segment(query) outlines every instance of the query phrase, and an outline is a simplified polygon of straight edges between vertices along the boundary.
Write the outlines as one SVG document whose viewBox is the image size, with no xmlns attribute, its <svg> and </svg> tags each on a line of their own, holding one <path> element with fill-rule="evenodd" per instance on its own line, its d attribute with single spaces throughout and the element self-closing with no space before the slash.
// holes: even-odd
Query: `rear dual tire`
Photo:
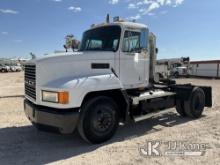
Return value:
<svg viewBox="0 0 220 165">
<path fill-rule="evenodd" d="M 201 88 L 197 87 L 195 87 L 192 91 L 190 95 L 188 100 L 186 101 L 177 100 L 176 105 L 176 109 L 179 114 L 183 117 L 187 117 L 186 116 L 193 118 L 198 118 L 202 115 L 205 105 L 205 96 L 204 92 Z"/>
<path fill-rule="evenodd" d="M 186 117 L 187 115 L 185 111 L 184 105 L 184 101 L 178 100 L 176 102 L 176 110 L 182 117 Z"/>
</svg>

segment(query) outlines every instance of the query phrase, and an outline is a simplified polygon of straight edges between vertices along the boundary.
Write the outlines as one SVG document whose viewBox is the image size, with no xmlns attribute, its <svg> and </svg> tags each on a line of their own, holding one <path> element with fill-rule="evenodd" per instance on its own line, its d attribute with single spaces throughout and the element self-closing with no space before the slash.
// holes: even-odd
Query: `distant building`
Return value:
<svg viewBox="0 0 220 165">
<path fill-rule="evenodd" d="M 0 58 L 0 64 L 6 65 L 11 63 L 10 59 L 2 58 Z"/>
<path fill-rule="evenodd" d="M 216 78 L 220 78 L 220 60 L 212 60 L 208 61 L 194 61 L 190 62 L 192 70 L 191 68 L 191 74 L 192 76 L 205 77 Z"/>
</svg>

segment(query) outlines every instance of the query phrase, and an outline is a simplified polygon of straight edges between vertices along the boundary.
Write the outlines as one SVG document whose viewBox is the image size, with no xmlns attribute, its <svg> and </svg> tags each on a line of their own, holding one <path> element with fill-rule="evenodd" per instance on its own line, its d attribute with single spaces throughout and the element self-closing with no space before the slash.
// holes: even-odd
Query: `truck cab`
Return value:
<svg viewBox="0 0 220 165">
<path fill-rule="evenodd" d="M 192 109 L 188 110 L 185 109 L 193 103 L 189 102 L 186 107 L 181 107 L 188 99 L 194 88 L 194 86 L 183 87 L 189 89 L 184 91 L 186 98 L 179 97 L 183 86 L 177 86 L 171 81 L 167 81 L 170 83 L 159 82 L 155 75 L 156 51 L 156 38 L 154 34 L 150 32 L 146 25 L 132 22 L 128 22 L 120 20 L 116 20 L 113 22 L 108 22 L 97 25 L 93 25 L 90 29 L 84 32 L 79 52 L 56 53 L 43 58 L 30 61 L 25 64 L 25 96 L 24 107 L 25 113 L 29 120 L 39 128 L 43 126 L 56 128 L 60 133 L 70 133 L 77 129 L 82 137 L 87 141 L 93 143 L 101 143 L 111 138 L 117 129 L 119 122 L 126 122 L 131 120 L 140 121 L 144 116 L 153 114 L 159 110 L 176 106 L 178 101 L 183 116 L 199 117 L 203 110 L 204 106 L 211 106 L 211 101 L 205 97 L 210 97 L 211 88 L 207 87 L 199 88 L 196 93 L 200 96 L 197 104 L 201 105 L 198 109 L 198 113 L 194 113 Z M 162 83 L 163 88 L 155 87 L 158 83 Z"/>
<path fill-rule="evenodd" d="M 189 77 L 190 75 L 190 69 L 186 66 L 180 66 L 173 69 L 173 75 L 175 78 L 182 77 Z"/>
</svg>

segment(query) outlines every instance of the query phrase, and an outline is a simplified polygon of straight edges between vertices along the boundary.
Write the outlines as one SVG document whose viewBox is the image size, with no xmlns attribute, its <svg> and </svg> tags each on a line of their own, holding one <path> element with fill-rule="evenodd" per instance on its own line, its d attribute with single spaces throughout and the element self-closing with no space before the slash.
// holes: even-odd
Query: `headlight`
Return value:
<svg viewBox="0 0 220 165">
<path fill-rule="evenodd" d="M 42 101 L 47 102 L 57 103 L 64 104 L 68 104 L 69 102 L 69 93 L 67 92 L 58 92 L 46 91 L 42 91 Z"/>
</svg>

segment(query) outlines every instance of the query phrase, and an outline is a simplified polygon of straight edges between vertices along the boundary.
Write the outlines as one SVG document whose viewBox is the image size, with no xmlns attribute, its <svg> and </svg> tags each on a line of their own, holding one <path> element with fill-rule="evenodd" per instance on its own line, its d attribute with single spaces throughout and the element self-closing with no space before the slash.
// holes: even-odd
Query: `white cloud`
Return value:
<svg viewBox="0 0 220 165">
<path fill-rule="evenodd" d="M 109 3 L 110 4 L 114 5 L 119 3 L 119 0 L 110 0 Z"/>
<path fill-rule="evenodd" d="M 141 16 L 142 15 L 138 14 L 137 15 L 129 17 L 128 19 L 131 20 L 137 20 L 141 18 Z"/>
<path fill-rule="evenodd" d="M 154 16 L 156 14 L 154 13 L 148 13 L 149 16 Z"/>
<path fill-rule="evenodd" d="M 158 8 L 160 8 L 160 4 L 158 2 L 154 2 L 152 3 L 151 3 L 147 10 L 147 14 L 148 13 Z"/>
<path fill-rule="evenodd" d="M 8 32 L 4 32 L 6 31 L 0 33 L 3 35 L 8 35 Z"/>
<path fill-rule="evenodd" d="M 137 2 L 136 5 L 139 6 L 143 5 L 143 2 Z"/>
<path fill-rule="evenodd" d="M 181 5 L 184 1 L 185 0 L 176 0 L 176 4 Z"/>
<path fill-rule="evenodd" d="M 135 5 L 140 6 L 150 4 L 154 1 L 148 0 L 141 0 L 135 3 L 137 4 Z M 135 0 L 130 0 L 133 1 Z"/>
<path fill-rule="evenodd" d="M 81 12 L 82 10 L 82 8 L 81 7 L 77 7 L 71 6 L 67 9 L 72 11 L 75 12 Z"/>
<path fill-rule="evenodd" d="M 163 9 L 163 7 L 177 7 L 183 4 L 184 2 L 184 0 L 108 0 L 109 4 L 115 5 L 122 1 L 126 4 L 128 9 L 132 9 L 138 13 L 133 14 L 135 15 L 127 18 L 130 19 L 139 19 L 143 16 L 146 15 L 153 16 L 151 15 L 161 14 L 165 14 L 169 11 L 165 11 L 157 10 L 158 9 Z"/>
<path fill-rule="evenodd" d="M 7 14 L 18 14 L 20 12 L 10 9 L 0 9 L 0 13 Z"/>
<path fill-rule="evenodd" d="M 171 5 L 172 4 L 171 0 L 166 0 L 166 5 Z"/>
<path fill-rule="evenodd" d="M 175 0 L 175 5 L 174 3 L 173 7 L 176 7 L 180 5 L 185 1 L 183 0 Z"/>
<path fill-rule="evenodd" d="M 128 0 L 125 2 L 128 2 L 128 9 L 136 9 L 137 11 L 136 16 L 134 16 L 132 17 L 137 17 L 139 15 L 140 15 L 140 19 L 142 15 L 154 15 L 157 13 L 153 12 L 157 9 L 165 7 L 165 6 L 170 7 L 177 7 L 183 4 L 184 0 Z M 160 12 L 160 14 L 165 14 L 168 12 L 162 11 L 164 12 Z"/>
<path fill-rule="evenodd" d="M 135 9 L 139 7 L 135 4 L 133 2 L 132 4 L 131 2 L 128 6 L 128 9 Z"/>
<path fill-rule="evenodd" d="M 157 0 L 157 1 L 160 5 L 164 5 L 166 1 L 167 0 Z"/>
</svg>

